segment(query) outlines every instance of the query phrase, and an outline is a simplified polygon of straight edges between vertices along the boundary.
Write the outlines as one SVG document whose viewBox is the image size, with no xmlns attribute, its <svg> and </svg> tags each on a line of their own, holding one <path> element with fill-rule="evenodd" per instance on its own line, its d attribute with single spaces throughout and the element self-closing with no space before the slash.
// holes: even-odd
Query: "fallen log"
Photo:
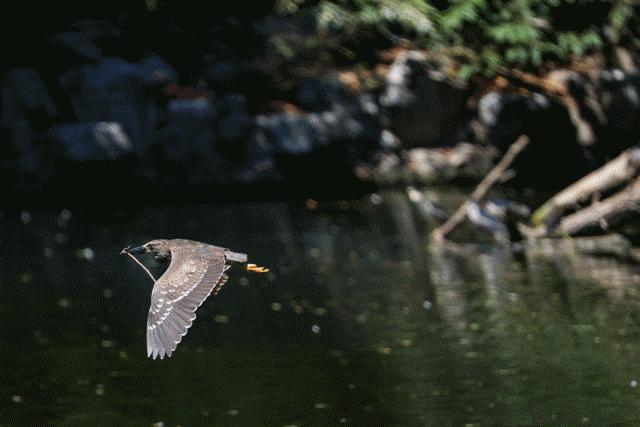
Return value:
<svg viewBox="0 0 640 427">
<path fill-rule="evenodd" d="M 434 229 L 431 233 L 431 240 L 438 242 L 442 242 L 448 233 L 449 233 L 463 221 L 467 215 L 468 209 L 471 203 L 477 203 L 485 196 L 488 191 L 504 174 L 521 151 L 525 149 L 529 142 L 529 138 L 525 135 L 521 135 L 509 148 L 503 157 L 487 175 L 482 180 L 474 190 L 467 200 L 461 204 L 454 214 L 442 225 Z"/>
<path fill-rule="evenodd" d="M 561 235 L 571 235 L 590 227 L 599 226 L 606 230 L 610 221 L 622 213 L 633 211 L 637 211 L 640 206 L 640 178 L 636 178 L 632 183 L 617 193 L 601 201 L 595 202 L 589 206 L 584 208 L 561 219 L 554 232 Z"/>
<path fill-rule="evenodd" d="M 537 227 L 544 226 L 544 235 L 553 225 L 566 209 L 593 196 L 621 185 L 632 179 L 640 169 L 640 148 L 636 147 L 627 150 L 600 168 L 592 172 L 554 196 L 534 212 L 531 218 L 531 223 Z"/>
</svg>

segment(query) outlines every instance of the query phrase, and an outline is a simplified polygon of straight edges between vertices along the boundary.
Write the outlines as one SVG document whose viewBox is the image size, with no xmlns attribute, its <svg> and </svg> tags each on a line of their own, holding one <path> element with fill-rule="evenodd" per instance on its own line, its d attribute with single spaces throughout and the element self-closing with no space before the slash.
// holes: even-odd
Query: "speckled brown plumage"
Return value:
<svg viewBox="0 0 640 427">
<path fill-rule="evenodd" d="M 229 277 L 224 273 L 234 263 L 246 263 L 247 255 L 233 252 L 227 249 L 203 243 L 184 239 L 174 239 L 172 240 L 154 240 L 138 248 L 122 250 L 126 253 L 153 253 L 157 259 L 171 259 L 170 265 L 162 276 L 156 281 L 151 294 L 151 302 L 147 322 L 147 355 L 152 358 L 170 356 L 187 332 L 196 317 L 195 311 L 209 295 L 218 293 Z"/>
</svg>

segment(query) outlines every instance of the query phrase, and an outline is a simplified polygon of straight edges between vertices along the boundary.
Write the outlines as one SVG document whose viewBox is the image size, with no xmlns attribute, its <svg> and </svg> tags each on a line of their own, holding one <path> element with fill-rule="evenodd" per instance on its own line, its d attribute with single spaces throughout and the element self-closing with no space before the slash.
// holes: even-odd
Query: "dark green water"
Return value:
<svg viewBox="0 0 640 427">
<path fill-rule="evenodd" d="M 99 217 L 75 212 L 68 220 L 56 213 L 35 213 L 27 224 L 9 214 L 0 221 L 0 425 L 120 425 L 311 426 L 640 425 L 640 268 L 608 258 L 562 255 L 552 258 L 513 255 L 508 249 L 489 245 L 471 245 L 430 248 L 426 243 L 426 231 L 403 196 L 389 193 L 379 204 L 364 201 L 321 204 L 316 210 L 303 205 L 269 204 L 154 208 Z M 192 238 L 248 252 L 256 263 L 273 267 L 273 274 L 254 276 L 237 271 L 222 291 L 199 309 L 196 322 L 171 359 L 147 360 L 144 336 L 151 282 L 137 266 L 117 253 L 122 247 L 162 237 Z"/>
</svg>

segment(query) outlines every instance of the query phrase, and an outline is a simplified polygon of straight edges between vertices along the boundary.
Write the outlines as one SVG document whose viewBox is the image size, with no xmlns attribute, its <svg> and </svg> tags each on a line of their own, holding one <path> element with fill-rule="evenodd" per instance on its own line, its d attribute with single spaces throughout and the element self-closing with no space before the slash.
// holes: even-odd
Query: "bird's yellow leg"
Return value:
<svg viewBox="0 0 640 427">
<path fill-rule="evenodd" d="M 260 267 L 255 264 L 247 264 L 245 267 L 247 271 L 253 272 L 256 273 L 266 273 L 270 271 L 270 269 L 264 267 Z"/>
</svg>

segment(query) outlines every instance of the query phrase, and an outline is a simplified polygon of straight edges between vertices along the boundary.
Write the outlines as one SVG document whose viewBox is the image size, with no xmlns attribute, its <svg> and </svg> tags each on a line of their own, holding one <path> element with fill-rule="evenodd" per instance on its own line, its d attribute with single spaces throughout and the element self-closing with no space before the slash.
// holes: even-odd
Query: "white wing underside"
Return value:
<svg viewBox="0 0 640 427">
<path fill-rule="evenodd" d="M 224 272 L 230 267 L 225 262 L 224 250 L 207 244 L 200 247 L 188 247 L 172 250 L 172 260 L 167 270 L 158 280 L 154 286 L 151 297 L 151 303 L 147 323 L 147 355 L 152 358 L 170 356 L 187 332 L 196 317 L 195 311 L 211 293 L 217 293 L 229 278 Z"/>
</svg>

